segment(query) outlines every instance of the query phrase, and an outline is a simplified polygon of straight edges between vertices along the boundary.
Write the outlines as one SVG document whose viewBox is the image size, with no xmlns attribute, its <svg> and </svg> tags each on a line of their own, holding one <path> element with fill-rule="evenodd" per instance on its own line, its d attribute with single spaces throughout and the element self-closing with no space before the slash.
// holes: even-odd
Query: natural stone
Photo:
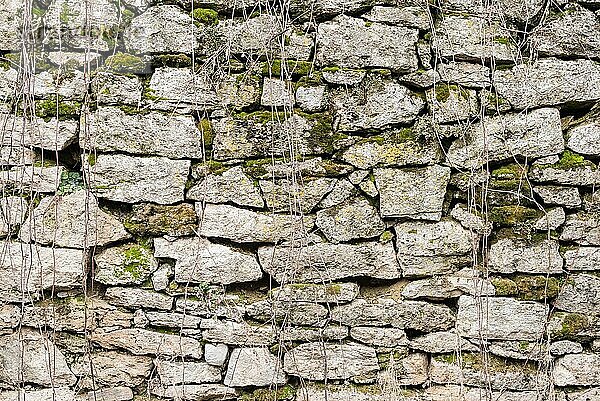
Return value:
<svg viewBox="0 0 600 401">
<path fill-rule="evenodd" d="M 76 398 L 75 392 L 67 387 L 56 387 L 52 388 L 48 388 L 39 390 L 26 390 L 22 389 L 13 391 L 7 390 L 0 393 L 0 401 L 8 401 L 21 400 L 25 399 L 29 401 L 70 401 Z"/>
<path fill-rule="evenodd" d="M 383 217 L 407 217 L 415 219 L 437 220 L 441 218 L 442 208 L 446 187 L 450 177 L 450 169 L 437 165 L 422 168 L 400 169 L 374 169 L 375 182 L 380 194 L 380 212 Z"/>
<path fill-rule="evenodd" d="M 334 84 L 343 85 L 353 86 L 358 84 L 362 82 L 366 75 L 366 71 L 358 69 L 338 68 L 333 67 L 331 68 L 327 67 L 323 69 L 323 78 L 326 82 Z"/>
<path fill-rule="evenodd" d="M 267 204 L 268 208 L 276 212 L 301 212 L 307 214 L 311 212 L 323 198 L 326 194 L 330 192 L 337 181 L 336 179 L 324 177 L 312 179 L 307 177 L 300 180 L 293 179 L 265 180 L 260 180 L 259 185 Z"/>
<path fill-rule="evenodd" d="M 357 284 L 353 283 L 332 283 L 330 284 L 288 284 L 281 287 L 275 288 L 271 291 L 271 297 L 275 300 L 285 302 L 305 302 L 332 303 L 336 304 L 350 302 L 359 295 L 359 288 Z"/>
<path fill-rule="evenodd" d="M 23 191 L 31 191 L 43 193 L 51 193 L 57 191 L 60 184 L 61 178 L 64 172 L 64 167 L 61 166 L 47 167 L 23 166 L 21 167 L 14 167 L 9 170 L 0 171 L 0 188 L 4 189 L 9 188 L 17 189 Z"/>
<path fill-rule="evenodd" d="M 127 76 L 105 72 L 98 72 L 92 81 L 92 89 L 96 97 L 98 104 L 104 105 L 125 104 L 136 106 L 142 101 L 142 85 L 139 78 L 135 76 Z"/>
<path fill-rule="evenodd" d="M 155 363 L 156 369 L 160 382 L 164 386 L 169 386 L 179 384 L 193 384 L 212 383 L 220 382 L 221 378 L 221 373 L 219 369 L 204 362 L 170 361 L 157 359 Z"/>
<path fill-rule="evenodd" d="M 175 110 L 182 113 L 188 113 L 194 110 L 202 111 L 216 108 L 220 100 L 208 76 L 200 72 L 195 74 L 191 68 L 182 68 L 158 67 L 154 72 L 150 80 L 147 90 L 151 99 L 151 107 L 155 109 L 163 110 L 171 113 Z M 231 101 L 235 99 L 230 92 L 223 100 L 227 98 Z M 225 90 L 221 87 L 221 91 Z"/>
<path fill-rule="evenodd" d="M 94 383 L 98 386 L 139 386 L 149 376 L 153 367 L 152 358 L 145 356 L 132 355 L 113 351 L 99 351 L 89 355 L 85 355 L 71 366 L 76 375 L 81 377 L 82 385 L 86 388 L 92 388 Z M 93 365 L 93 372 L 91 368 Z"/>
<path fill-rule="evenodd" d="M 287 81 L 278 79 L 265 78 L 263 82 L 263 86 L 261 100 L 261 105 L 265 107 L 286 107 L 290 108 L 294 106 L 294 94 L 291 83 Z"/>
<path fill-rule="evenodd" d="M 22 9 L 23 5 L 19 0 L 11 0 L 3 3 L 0 7 L 0 50 L 7 51 L 16 51 L 20 49 L 21 37 L 19 33 L 19 29 L 21 22 L 19 16 L 23 11 Z"/>
<path fill-rule="evenodd" d="M 574 274 L 569 277 L 563 285 L 554 304 L 556 308 L 569 312 L 574 312 L 589 315 L 600 315 L 600 299 L 597 295 L 600 290 L 600 278 L 594 275 L 588 274 Z"/>
<path fill-rule="evenodd" d="M 295 327 L 291 326 L 283 329 L 280 334 L 280 338 L 286 341 L 291 341 L 314 342 L 325 340 L 331 340 L 338 341 L 347 338 L 349 334 L 347 327 L 333 324 L 335 325 L 330 325 L 323 328 L 301 327 Z"/>
<path fill-rule="evenodd" d="M 211 365 L 216 366 L 223 367 L 228 358 L 229 350 L 226 344 L 212 344 L 208 343 L 205 344 L 204 357 L 207 363 Z"/>
<path fill-rule="evenodd" d="M 539 186 L 532 188 L 534 192 L 541 197 L 544 203 L 550 205 L 559 205 L 572 208 L 581 205 L 582 201 L 577 188 L 554 186 Z"/>
<path fill-rule="evenodd" d="M 125 401 L 132 400 L 134 396 L 132 390 L 128 387 L 124 386 L 120 387 L 107 388 L 99 390 L 93 391 L 87 393 L 87 400 L 90 401 L 102 400 L 103 401 Z"/>
<path fill-rule="evenodd" d="M 150 387 L 150 393 L 162 398 L 173 399 L 185 401 L 233 400 L 237 399 L 238 394 L 235 389 L 219 384 L 193 384 L 189 385 L 177 385 L 164 387 L 157 385 Z"/>
<path fill-rule="evenodd" d="M 19 237 L 25 241 L 33 241 L 43 244 L 53 244 L 57 246 L 80 248 L 104 245 L 130 237 L 123 225 L 117 218 L 105 212 L 99 208 L 97 199 L 82 189 L 71 194 L 63 196 L 47 197 L 42 200 L 33 212 L 32 216 L 25 221 L 19 233 Z"/>
<path fill-rule="evenodd" d="M 1 137 L 0 142 L 3 146 L 17 145 L 29 147 L 30 146 L 38 147 L 53 151 L 59 151 L 64 149 L 77 140 L 78 130 L 78 125 L 76 120 L 53 117 L 46 120 L 40 117 L 18 116 L 4 112 L 0 109 L 0 133 Z M 57 107 L 56 103 L 49 105 L 52 106 Z M 51 113 L 56 113 L 56 110 L 52 110 Z"/>
<path fill-rule="evenodd" d="M 281 362 L 265 348 L 235 348 L 232 352 L 230 357 L 226 374 L 224 380 L 225 385 L 234 387 L 253 386 L 262 386 L 281 385 L 286 383 L 286 377 L 283 371 Z"/>
<path fill-rule="evenodd" d="M 392 356 L 385 371 L 379 373 L 379 381 L 381 382 L 392 381 L 398 385 L 407 386 L 422 385 L 429 379 L 428 368 L 429 363 L 427 354 L 421 353 L 411 353 L 405 357 L 397 359 Z"/>
<path fill-rule="evenodd" d="M 141 308 L 143 307 L 151 309 L 170 310 L 173 304 L 173 298 L 168 295 L 138 288 L 120 287 L 109 287 L 106 291 L 105 295 L 108 301 L 115 305 L 128 307 L 131 308 Z"/>
<path fill-rule="evenodd" d="M 412 281 L 403 289 L 402 294 L 405 298 L 412 299 L 420 298 L 437 299 L 456 298 L 464 293 L 468 293 L 476 296 L 493 295 L 495 294 L 494 286 L 488 281 L 474 277 L 448 276 L 434 276 L 436 277 Z"/>
<path fill-rule="evenodd" d="M 549 347 L 549 351 L 552 355 L 556 356 L 560 356 L 568 354 L 577 354 L 583 352 L 583 348 L 581 344 L 573 341 L 567 340 L 557 341 L 552 343 Z"/>
<path fill-rule="evenodd" d="M 129 203 L 144 202 L 152 202 L 164 205 L 182 201 L 184 197 L 184 190 L 191 164 L 190 160 L 172 160 L 161 157 L 136 157 L 118 154 L 100 154 L 91 160 L 84 160 L 84 170 L 90 183 L 92 192 L 101 198 L 105 198 L 114 201 Z"/>
<path fill-rule="evenodd" d="M 251 318 L 258 321 L 267 322 L 282 322 L 293 325 L 318 326 L 324 322 L 328 314 L 328 309 L 321 305 L 315 303 L 303 302 L 293 302 L 273 300 L 263 300 L 251 304 L 246 307 L 246 314 Z"/>
<path fill-rule="evenodd" d="M 385 226 L 377 211 L 366 199 L 355 198 L 340 205 L 335 206 L 331 208 L 321 210 L 317 212 L 316 225 L 330 242 L 334 243 L 345 242 L 356 239 L 377 237 L 385 230 Z"/>
<path fill-rule="evenodd" d="M 534 244 L 528 244 L 525 242 L 508 238 L 499 240 L 491 245 L 489 256 L 489 265 L 490 271 L 507 274 L 516 272 L 533 273 L 543 273 L 550 274 L 562 272 L 563 260 L 559 253 L 559 245 L 557 241 L 545 239 L 538 243 Z"/>
<path fill-rule="evenodd" d="M 578 154 L 589 155 L 600 155 L 600 119 L 590 119 L 569 129 L 567 133 L 567 147 Z"/>
<path fill-rule="evenodd" d="M 268 273 L 279 283 L 300 282 L 312 282 L 319 283 L 325 280 L 337 280 L 349 277 L 363 276 L 384 279 L 400 278 L 400 269 L 395 258 L 393 247 L 391 243 L 383 244 L 371 242 L 358 244 L 338 244 L 320 243 L 298 247 L 285 246 L 271 247 L 260 247 L 257 252 L 261 266 Z"/>
<path fill-rule="evenodd" d="M 509 298 L 495 297 L 475 298 L 471 296 L 465 295 L 459 298 L 457 321 L 456 327 L 459 334 L 466 337 L 477 338 L 483 336 L 488 339 L 511 340 L 538 340 L 543 335 L 548 309 L 547 305 L 531 301 L 520 301 Z M 487 312 L 483 314 L 479 312 L 482 307 Z"/>
<path fill-rule="evenodd" d="M 134 235 L 143 237 L 150 236 L 159 236 L 164 235 L 177 236 L 194 235 L 197 225 L 197 217 L 193 206 L 186 203 L 171 206 L 167 205 L 158 205 L 150 203 L 134 204 L 131 212 L 125 220 L 124 224 L 128 231 Z"/>
<path fill-rule="evenodd" d="M 265 13 L 259 13 L 259 15 L 241 20 L 230 19 L 222 22 L 218 26 L 219 31 L 228 47 L 228 51 L 232 54 L 238 54 L 247 57 L 273 56 L 279 53 L 282 47 L 282 42 L 285 38 L 290 37 L 288 32 L 282 32 L 282 25 L 283 21 L 276 15 Z"/>
<path fill-rule="evenodd" d="M 600 373 L 596 368 L 600 362 L 600 356 L 592 353 L 569 354 L 557 359 L 555 363 L 553 372 L 554 382 L 557 386 L 596 386 L 600 385 Z"/>
<path fill-rule="evenodd" d="M 190 315 L 192 314 L 164 312 L 152 312 L 148 311 L 143 314 L 149 325 L 157 327 L 191 328 L 198 328 L 202 321 L 200 317 Z"/>
<path fill-rule="evenodd" d="M 310 380 L 341 379 L 347 379 L 375 372 L 379 369 L 376 353 L 374 349 L 366 346 L 351 343 L 347 344 L 334 344 L 306 343 L 298 346 L 287 352 L 284 356 L 284 370 L 289 374 Z"/>
<path fill-rule="evenodd" d="M 440 332 L 432 332 L 412 339 L 409 344 L 410 348 L 415 349 L 434 354 L 449 353 L 458 353 L 464 351 L 478 351 L 478 347 L 461 337 L 455 331 L 444 331 Z"/>
<path fill-rule="evenodd" d="M 560 236 L 560 241 L 571 241 L 581 245 L 600 245 L 600 215 L 593 213 L 578 212 L 578 213 L 568 215 L 562 232 Z"/>
<path fill-rule="evenodd" d="M 23 198 L 16 196 L 9 196 L 7 197 L 0 198 L 0 237 L 4 237 L 13 234 L 17 226 L 23 223 L 28 209 L 28 202 Z"/>
<path fill-rule="evenodd" d="M 458 85 L 469 88 L 482 88 L 490 86 L 490 68 L 484 65 L 452 61 L 448 63 L 441 63 L 436 66 L 441 80 L 448 83 Z"/>
<path fill-rule="evenodd" d="M 94 279 L 99 282 L 109 285 L 118 285 L 141 284 L 158 268 L 158 264 L 150 249 L 138 244 L 126 244 L 120 246 L 108 248 L 96 254 L 94 258 L 96 265 L 95 275 Z"/>
<path fill-rule="evenodd" d="M 450 212 L 451 217 L 459 221 L 464 228 L 475 231 L 480 234 L 489 235 L 491 232 L 493 227 L 493 223 L 486 220 L 475 208 L 469 209 L 465 204 L 456 204 Z"/>
<path fill-rule="evenodd" d="M 207 174 L 200 182 L 190 188 L 187 193 L 186 198 L 192 200 L 202 201 L 210 203 L 226 203 L 231 202 L 241 206 L 260 207 L 264 207 L 264 202 L 260 192 L 253 181 L 245 174 L 240 166 L 236 166 L 225 170 L 223 172 Z"/>
<path fill-rule="evenodd" d="M 315 112 L 324 111 L 327 106 L 327 87 L 323 84 L 318 86 L 300 86 L 296 91 L 295 98 L 296 96 L 296 102 L 301 109 L 306 112 Z"/>
<path fill-rule="evenodd" d="M 465 89 L 460 86 L 441 83 L 439 83 L 432 88 L 426 91 L 426 95 L 430 113 L 435 123 L 446 123 L 469 119 L 477 114 L 479 110 L 476 92 L 470 89 Z"/>
<path fill-rule="evenodd" d="M 201 328 L 205 329 L 203 333 L 203 338 L 205 341 L 222 343 L 230 345 L 249 346 L 270 346 L 276 342 L 273 328 L 269 325 L 258 326 L 245 323 L 241 323 L 230 321 L 221 321 L 214 319 L 210 319 L 202 322 Z"/>
<path fill-rule="evenodd" d="M 584 270 L 598 270 L 600 265 L 600 247 L 578 247 L 575 249 L 569 249 L 564 252 L 565 264 L 565 269 L 573 271 Z"/>
<path fill-rule="evenodd" d="M 350 330 L 350 337 L 357 341 L 373 346 L 382 347 L 388 347 L 392 348 L 406 346 L 408 345 L 408 340 L 405 331 L 401 329 L 392 328 L 370 327 L 352 327 Z"/>
</svg>

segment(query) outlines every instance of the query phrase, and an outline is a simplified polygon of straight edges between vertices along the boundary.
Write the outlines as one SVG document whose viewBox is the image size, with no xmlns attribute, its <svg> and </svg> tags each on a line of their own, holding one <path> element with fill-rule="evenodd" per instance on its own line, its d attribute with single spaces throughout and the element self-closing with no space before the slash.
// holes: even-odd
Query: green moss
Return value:
<svg viewBox="0 0 600 401">
<path fill-rule="evenodd" d="M 66 2 L 65 1 L 62 5 L 61 10 L 59 16 L 60 22 L 63 24 L 68 24 L 69 21 L 70 11 Z"/>
<path fill-rule="evenodd" d="M 212 145 L 214 134 L 211 122 L 208 119 L 204 118 L 198 123 L 198 128 L 200 131 L 203 137 L 203 143 L 207 146 Z"/>
<path fill-rule="evenodd" d="M 498 36 L 500 37 L 496 37 L 492 40 L 496 43 L 504 45 L 508 45 L 511 43 L 511 39 L 507 37 L 502 37 Z"/>
<path fill-rule="evenodd" d="M 132 115 L 146 114 L 150 113 L 150 109 L 144 109 L 133 106 L 123 105 L 118 105 L 119 109 L 123 111 L 125 114 Z"/>
<path fill-rule="evenodd" d="M 554 338 L 561 338 L 566 339 L 573 338 L 579 333 L 588 328 L 590 324 L 588 317 L 583 314 L 577 313 L 560 313 L 559 315 L 561 318 L 560 326 L 558 330 L 554 330 L 551 334 Z"/>
<path fill-rule="evenodd" d="M 526 276 L 518 276 L 513 279 L 518 289 L 518 298 L 525 300 L 542 300 L 555 297 L 558 295 L 560 288 L 560 284 L 559 280 L 553 277 L 546 278 L 545 276 Z"/>
<path fill-rule="evenodd" d="M 213 26 L 217 25 L 219 22 L 218 13 L 211 9 L 200 8 L 196 8 L 190 13 L 195 22 L 200 23 L 204 25 Z"/>
<path fill-rule="evenodd" d="M 463 99 L 468 99 L 470 95 L 468 91 L 461 87 L 457 85 L 451 84 L 437 84 L 434 89 L 437 102 L 442 103 L 447 102 L 449 98 L 451 93 L 456 94 L 460 97 L 465 98 Z"/>
<path fill-rule="evenodd" d="M 574 168 L 583 167 L 586 165 L 584 157 L 574 153 L 568 150 L 566 150 L 561 156 L 560 160 L 556 163 L 549 166 L 558 169 L 570 169 Z"/>
<path fill-rule="evenodd" d="M 369 27 L 373 25 L 373 22 L 371 21 L 365 21 L 364 25 L 366 26 L 364 27 Z"/>
<path fill-rule="evenodd" d="M 392 231 L 385 231 L 380 235 L 379 240 L 379 242 L 383 243 L 387 243 L 391 241 L 393 238 L 393 234 L 390 232 Z"/>
<path fill-rule="evenodd" d="M 56 99 L 42 100 L 35 102 L 35 112 L 38 117 L 47 118 L 57 117 L 61 119 L 69 117 L 77 117 L 80 113 L 82 104 L 80 102 L 70 101 L 65 101 L 58 98 L 58 104 Z"/>
<path fill-rule="evenodd" d="M 296 393 L 296 389 L 292 386 L 288 384 L 283 386 L 276 389 L 267 389 L 263 388 L 254 390 L 250 392 L 246 392 L 241 395 L 237 400 L 244 401 L 286 401 L 295 399 Z"/>
<path fill-rule="evenodd" d="M 176 68 L 189 67 L 192 65 L 192 61 L 190 57 L 184 54 L 165 54 L 159 55 L 154 57 L 153 61 L 156 66 L 161 67 L 171 67 Z"/>
<path fill-rule="evenodd" d="M 319 149 L 323 152 L 330 153 L 333 151 L 333 146 L 334 140 L 332 127 L 333 125 L 333 119 L 330 113 L 317 113 L 313 114 L 297 113 L 300 115 L 308 119 L 312 124 L 307 141 L 312 148 Z"/>
<path fill-rule="evenodd" d="M 87 158 L 88 160 L 88 165 L 90 166 L 94 166 L 96 163 L 96 155 L 94 153 L 90 153 Z"/>
<path fill-rule="evenodd" d="M 269 173 L 266 167 L 272 165 L 273 161 L 274 160 L 266 158 L 268 159 L 250 160 L 246 160 L 243 165 L 243 171 L 247 174 L 253 177 L 261 177 Z"/>
<path fill-rule="evenodd" d="M 337 284 L 330 284 L 326 286 L 325 291 L 327 295 L 336 295 L 336 296 L 341 294 L 341 285 Z"/>
<path fill-rule="evenodd" d="M 143 278 L 145 272 L 149 271 L 151 266 L 150 257 L 152 251 L 144 245 L 138 244 L 133 244 L 127 248 L 123 253 L 123 261 L 120 267 L 121 271 L 116 274 L 122 276 L 126 275 L 132 278 L 133 280 L 138 281 Z"/>
<path fill-rule="evenodd" d="M 541 211 L 518 205 L 511 205 L 507 206 L 499 206 L 491 208 L 488 216 L 489 220 L 502 226 L 513 226 L 525 221 L 541 217 L 542 213 Z"/>
<path fill-rule="evenodd" d="M 379 68 L 381 69 L 371 69 L 369 72 L 371 73 L 380 75 L 385 76 L 389 76 L 391 75 L 391 71 L 389 69 L 385 69 Z"/>
<path fill-rule="evenodd" d="M 285 71 L 290 74 L 296 76 L 308 76 L 314 66 L 311 62 L 303 61 L 289 60 L 285 60 L 285 67 L 286 65 Z M 267 76 L 281 76 L 282 70 L 282 59 L 277 59 L 270 62 L 263 62 L 261 70 L 262 75 Z"/>
<path fill-rule="evenodd" d="M 321 70 L 324 72 L 337 72 L 341 70 L 341 68 L 337 66 L 333 66 L 329 67 L 326 67 Z"/>
<path fill-rule="evenodd" d="M 34 6 L 32 8 L 32 16 L 36 18 L 41 18 L 45 15 L 46 11 L 46 9 L 41 8 Z"/>
<path fill-rule="evenodd" d="M 495 288 L 497 296 L 509 296 L 516 295 L 518 291 L 517 284 L 513 281 L 509 279 L 505 278 L 496 278 L 492 279 L 492 283 Z"/>
<path fill-rule="evenodd" d="M 2 55 L 0 58 L 0 68 L 7 70 L 11 68 L 16 69 L 20 64 L 20 53 L 9 53 Z"/>
<path fill-rule="evenodd" d="M 139 57 L 125 53 L 119 52 L 107 58 L 105 62 L 105 66 L 109 71 L 119 73 L 140 73 L 144 71 L 146 67 L 145 62 Z"/>
<path fill-rule="evenodd" d="M 289 115 L 283 112 L 259 111 L 249 113 L 243 112 L 234 115 L 235 119 L 246 121 L 252 120 L 253 121 L 261 124 L 265 124 L 272 121 L 282 121 L 286 120 Z"/>
<path fill-rule="evenodd" d="M 64 171 L 61 175 L 59 186 L 57 192 L 58 195 L 66 195 L 75 192 L 84 188 L 83 178 L 79 172 L 73 171 Z"/>
</svg>

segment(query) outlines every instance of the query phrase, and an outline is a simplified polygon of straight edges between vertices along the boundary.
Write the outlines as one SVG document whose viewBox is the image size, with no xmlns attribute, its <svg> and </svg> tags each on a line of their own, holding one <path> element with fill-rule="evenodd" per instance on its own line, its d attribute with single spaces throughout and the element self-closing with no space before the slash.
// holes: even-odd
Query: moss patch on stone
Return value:
<svg viewBox="0 0 600 401">
<path fill-rule="evenodd" d="M 150 256 L 153 252 L 147 247 L 140 244 L 134 244 L 126 248 L 123 254 L 123 261 L 120 267 L 121 269 L 117 275 L 125 276 L 126 275 L 130 277 L 135 281 L 139 281 L 140 279 L 144 279 L 147 273 L 151 268 Z"/>
<path fill-rule="evenodd" d="M 146 67 L 146 63 L 139 57 L 131 54 L 119 52 L 108 57 L 105 62 L 105 66 L 108 71 L 118 73 L 126 74 L 133 73 L 140 73 L 144 71 Z"/>
<path fill-rule="evenodd" d="M 567 170 L 568 169 L 576 168 L 585 166 L 585 161 L 584 157 L 574 153 L 568 150 L 563 152 L 559 161 L 551 166 L 554 168 Z"/>
<path fill-rule="evenodd" d="M 154 64 L 158 67 L 167 67 L 178 68 L 189 67 L 192 65 L 192 61 L 190 57 L 184 54 L 165 54 L 161 55 L 154 56 Z"/>
<path fill-rule="evenodd" d="M 434 87 L 435 94 L 435 98 L 438 103 L 443 103 L 447 102 L 451 94 L 451 93 L 457 95 L 461 98 L 468 99 L 470 95 L 469 96 L 469 92 L 458 85 L 452 84 L 439 84 Z"/>
<path fill-rule="evenodd" d="M 288 384 L 283 386 L 276 389 L 268 389 L 264 388 L 258 389 L 251 391 L 242 393 L 238 400 L 243 401 L 286 401 L 295 399 L 297 389 Z"/>
<path fill-rule="evenodd" d="M 560 281 L 556 278 L 537 275 L 518 275 L 511 278 L 495 278 L 491 280 L 496 290 L 496 295 L 501 296 L 514 296 L 523 300 L 541 300 L 553 298 L 558 295 L 560 288 Z"/>
<path fill-rule="evenodd" d="M 262 75 L 267 76 L 281 76 L 282 70 L 282 64 L 284 67 L 284 71 L 291 75 L 298 76 L 307 76 L 311 71 L 314 65 L 310 62 L 304 61 L 290 60 L 286 60 L 276 59 L 271 62 L 263 62 L 261 70 Z"/>
<path fill-rule="evenodd" d="M 215 10 L 202 8 L 196 8 L 190 13 L 195 23 L 199 23 L 204 25 L 213 26 L 217 25 L 219 22 L 218 14 Z"/>
<path fill-rule="evenodd" d="M 202 135 L 203 139 L 203 144 L 207 146 L 213 145 L 212 144 L 214 138 L 214 134 L 211 122 L 208 119 L 204 118 L 198 123 L 198 128 L 200 131 Z"/>
<path fill-rule="evenodd" d="M 60 120 L 71 117 L 76 117 L 80 114 L 82 105 L 80 102 L 72 101 L 66 101 L 59 98 L 57 103 L 57 99 L 42 100 L 35 102 L 35 113 L 37 116 L 45 119 L 55 117 L 59 118 Z"/>
<path fill-rule="evenodd" d="M 488 216 L 489 220 L 501 226 L 514 226 L 526 221 L 539 218 L 543 214 L 541 211 L 519 205 L 510 205 L 506 206 L 499 206 L 491 208 Z"/>
</svg>

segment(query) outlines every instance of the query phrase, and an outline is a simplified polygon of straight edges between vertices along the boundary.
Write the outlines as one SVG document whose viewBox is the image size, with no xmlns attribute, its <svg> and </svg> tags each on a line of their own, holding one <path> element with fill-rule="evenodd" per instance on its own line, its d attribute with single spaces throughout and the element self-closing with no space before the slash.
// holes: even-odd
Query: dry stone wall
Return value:
<svg viewBox="0 0 600 401">
<path fill-rule="evenodd" d="M 3 0 L 0 5 L 0 187 L 0 401 L 254 400 L 341 401 L 463 401 L 600 401 L 600 71 L 600 3 L 596 1 L 435 0 L 293 0 L 289 2 L 214 0 Z"/>
</svg>

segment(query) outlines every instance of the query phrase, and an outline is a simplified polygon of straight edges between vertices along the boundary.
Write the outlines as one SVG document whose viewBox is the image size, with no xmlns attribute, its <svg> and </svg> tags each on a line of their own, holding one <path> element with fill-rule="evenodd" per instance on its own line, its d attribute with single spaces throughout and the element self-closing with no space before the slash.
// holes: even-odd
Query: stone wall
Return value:
<svg viewBox="0 0 600 401">
<path fill-rule="evenodd" d="M 483 5 L 477 0 L 297 0 L 268 3 L 257 0 L 119 0 L 3 0 L 0 5 L 0 112 L 2 139 L 0 154 L 0 401 L 140 400 L 455 401 L 600 400 L 600 158 L 600 2 L 583 0 L 578 3 L 502 0 Z"/>
</svg>

